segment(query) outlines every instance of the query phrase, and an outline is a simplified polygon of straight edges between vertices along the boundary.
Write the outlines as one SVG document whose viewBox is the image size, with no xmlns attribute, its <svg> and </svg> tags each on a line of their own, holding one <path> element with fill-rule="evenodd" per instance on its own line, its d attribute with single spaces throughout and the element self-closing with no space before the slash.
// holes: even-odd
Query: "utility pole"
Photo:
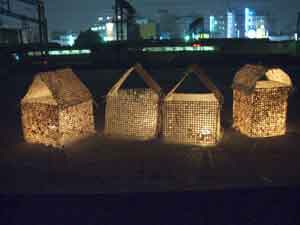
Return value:
<svg viewBox="0 0 300 225">
<path fill-rule="evenodd" d="M 298 12 L 297 25 L 297 32 L 296 30 L 297 33 L 297 37 L 299 41 L 300 37 L 300 12 Z"/>
<path fill-rule="evenodd" d="M 132 22 L 133 19 L 136 13 L 136 11 L 131 5 L 128 1 L 124 0 L 115 0 L 115 16 L 116 34 L 117 40 L 123 40 L 125 39 L 124 24 L 127 23 L 127 29 L 128 27 L 128 23 Z M 127 31 L 128 33 L 128 28 Z"/>
<path fill-rule="evenodd" d="M 48 42 L 48 37 L 47 20 L 45 15 L 45 11 L 44 2 L 40 0 L 37 0 L 37 6 L 39 26 L 39 34 L 40 44 L 47 44 Z"/>
<path fill-rule="evenodd" d="M 119 13 L 119 5 L 118 0 L 115 0 L 115 6 L 114 4 L 115 14 L 115 18 L 116 34 L 116 38 L 118 41 L 120 37 L 119 36 L 119 17 L 118 19 Z"/>
<path fill-rule="evenodd" d="M 121 12 L 120 19 L 120 37 L 121 35 L 120 40 L 124 40 L 124 29 L 123 31 L 124 27 L 123 25 L 124 23 L 124 16 L 123 7 L 120 7 L 120 12 L 121 10 L 120 14 Z"/>
<path fill-rule="evenodd" d="M 124 14 L 122 5 L 122 0 L 115 0 L 115 17 L 116 33 L 116 37 L 117 41 L 122 40 L 123 40 L 123 30 Z"/>
</svg>

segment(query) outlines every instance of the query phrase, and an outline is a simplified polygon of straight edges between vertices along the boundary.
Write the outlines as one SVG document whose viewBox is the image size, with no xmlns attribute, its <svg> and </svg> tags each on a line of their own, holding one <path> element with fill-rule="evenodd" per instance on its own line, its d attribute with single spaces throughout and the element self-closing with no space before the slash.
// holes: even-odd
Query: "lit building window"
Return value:
<svg viewBox="0 0 300 225">
<path fill-rule="evenodd" d="M 245 10 L 245 37 L 250 38 L 266 38 L 268 37 L 268 33 L 266 23 L 266 17 L 264 16 L 258 16 L 254 10 L 247 8 Z"/>
</svg>

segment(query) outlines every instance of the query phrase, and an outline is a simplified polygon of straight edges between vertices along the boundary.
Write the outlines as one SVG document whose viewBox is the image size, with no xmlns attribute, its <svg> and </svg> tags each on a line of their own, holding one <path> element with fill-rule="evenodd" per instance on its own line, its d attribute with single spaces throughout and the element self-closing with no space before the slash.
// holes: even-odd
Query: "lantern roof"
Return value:
<svg viewBox="0 0 300 225">
<path fill-rule="evenodd" d="M 22 100 L 22 102 L 37 102 L 57 105 L 62 108 L 81 103 L 92 99 L 92 95 L 86 86 L 81 82 L 77 76 L 71 69 L 67 68 L 68 69 L 63 69 L 52 71 L 39 73 L 35 76 L 34 80 L 25 96 Z"/>
<path fill-rule="evenodd" d="M 271 81 L 277 83 L 276 87 L 277 86 L 286 87 L 293 87 L 292 82 L 288 74 L 283 71 L 282 69 L 278 68 L 268 68 L 264 66 L 260 65 L 254 65 L 248 64 L 244 66 L 236 73 L 236 74 L 233 81 L 233 88 L 239 89 L 245 93 L 247 94 L 251 94 L 257 86 L 257 82 L 262 79 L 265 78 L 269 81 Z"/>
<path fill-rule="evenodd" d="M 179 101 L 179 99 L 192 100 L 199 100 L 203 101 L 204 99 L 208 101 L 217 101 L 222 104 L 223 104 L 224 100 L 224 98 L 221 92 L 209 78 L 205 71 L 197 65 L 190 65 L 184 74 L 182 78 L 167 95 L 166 94 L 165 100 L 169 100 L 174 99 L 175 93 L 176 89 L 181 85 L 190 74 L 195 74 L 197 77 L 211 93 L 204 94 L 198 95 L 200 94 L 177 94 L 176 92 L 176 97 Z"/>
<path fill-rule="evenodd" d="M 116 82 L 116 84 L 112 87 L 108 93 L 108 95 L 113 96 L 111 95 L 116 95 L 118 91 L 130 75 L 135 71 L 137 72 L 137 73 L 144 81 L 149 87 L 150 88 L 158 94 L 162 94 L 162 90 L 158 83 L 154 80 L 153 79 L 151 75 L 143 68 L 141 64 L 137 63 L 126 71 L 120 79 L 120 80 Z"/>
</svg>

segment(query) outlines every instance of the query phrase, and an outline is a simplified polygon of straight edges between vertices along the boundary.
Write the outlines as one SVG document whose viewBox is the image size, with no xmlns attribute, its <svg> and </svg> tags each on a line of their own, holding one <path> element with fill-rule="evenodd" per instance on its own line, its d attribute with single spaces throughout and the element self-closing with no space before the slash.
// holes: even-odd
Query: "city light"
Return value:
<svg viewBox="0 0 300 225">
<path fill-rule="evenodd" d="M 59 55 L 76 55 L 87 54 L 91 54 L 91 50 L 87 49 L 82 49 L 80 50 L 75 49 L 71 50 L 51 50 L 47 53 L 50 55 L 54 55 L 52 56 Z"/>
<path fill-rule="evenodd" d="M 99 28 L 97 27 L 91 27 L 91 30 L 95 32 L 99 30 Z"/>
<path fill-rule="evenodd" d="M 91 29 L 93 31 L 97 32 L 99 36 L 103 40 L 106 42 L 112 41 L 116 40 L 116 31 L 114 21 L 112 20 L 113 18 L 112 14 L 108 15 L 106 15 L 104 16 L 98 17 L 98 20 Z M 124 27 L 124 31 L 126 34 L 126 27 Z M 120 19 L 120 16 L 118 16 L 118 19 Z"/>
<path fill-rule="evenodd" d="M 184 38 L 186 42 L 190 41 L 190 36 L 188 35 L 187 34 Z"/>
<path fill-rule="evenodd" d="M 255 11 L 248 9 L 250 8 L 245 8 L 245 37 L 251 38 L 255 38 L 255 25 L 254 23 Z"/>
<path fill-rule="evenodd" d="M 192 52 L 198 52 L 196 51 L 202 52 L 200 51 L 207 52 L 212 52 L 218 50 L 213 46 L 202 46 L 199 44 L 193 44 L 193 46 L 173 46 L 155 47 L 147 47 L 142 49 L 143 52 L 185 52 L 183 51 Z"/>
<path fill-rule="evenodd" d="M 253 9 L 245 8 L 245 37 L 248 38 L 252 39 L 257 38 L 257 39 L 262 38 L 266 38 L 268 37 L 268 33 L 266 23 L 266 17 L 264 16 L 260 16 L 256 15 L 256 13 Z"/>
<path fill-rule="evenodd" d="M 256 37 L 256 31 L 252 29 L 250 30 L 248 30 L 247 33 L 247 37 L 251 39 L 257 38 Z"/>
<path fill-rule="evenodd" d="M 214 38 L 225 38 L 227 36 L 226 31 L 226 24 L 227 24 L 226 20 L 224 16 L 210 16 L 209 19 L 209 29 L 210 35 Z"/>
<path fill-rule="evenodd" d="M 228 11 L 227 14 L 227 38 L 236 38 L 237 36 L 237 26 L 238 26 L 236 22 L 235 14 L 232 12 Z"/>
<path fill-rule="evenodd" d="M 70 34 L 68 37 L 69 40 L 68 41 L 69 46 L 73 46 L 75 43 L 75 41 L 77 37 L 74 35 Z"/>
<path fill-rule="evenodd" d="M 106 23 L 106 39 L 107 41 L 111 41 L 114 40 L 114 23 L 110 22 Z"/>
<path fill-rule="evenodd" d="M 48 54 L 51 56 L 68 55 L 86 55 L 91 54 L 91 50 L 87 49 L 64 49 L 60 50 L 52 50 L 48 51 Z M 40 51 L 30 51 L 26 54 L 31 57 L 36 56 L 41 56 L 42 54 L 42 52 Z M 47 52 L 43 52 L 44 55 Z"/>
<path fill-rule="evenodd" d="M 209 20 L 210 22 L 209 21 L 210 27 L 209 25 L 209 30 L 211 33 L 215 32 L 214 27 L 215 29 L 215 25 L 214 20 L 215 20 L 214 16 L 210 16 Z"/>
</svg>

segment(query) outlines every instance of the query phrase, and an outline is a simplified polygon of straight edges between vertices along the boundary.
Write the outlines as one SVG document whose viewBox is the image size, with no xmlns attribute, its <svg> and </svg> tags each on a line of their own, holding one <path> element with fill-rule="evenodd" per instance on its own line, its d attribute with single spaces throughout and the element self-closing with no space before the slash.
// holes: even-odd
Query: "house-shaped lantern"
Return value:
<svg viewBox="0 0 300 225">
<path fill-rule="evenodd" d="M 159 131 L 159 109 L 161 90 L 160 86 L 154 81 L 148 73 L 140 64 L 137 64 L 130 68 L 112 88 L 108 93 L 106 97 L 105 127 L 104 131 L 105 135 L 124 138 L 128 138 L 140 140 L 145 140 L 155 138 Z M 149 88 L 120 89 L 122 85 L 125 81 L 134 71 L 142 78 L 149 87 Z"/>
<path fill-rule="evenodd" d="M 39 143 L 56 147 L 62 147 L 85 136 L 95 133 L 93 110 L 93 102 L 92 95 L 83 83 L 78 78 L 71 69 L 63 69 L 59 70 L 37 74 L 34 79 L 26 95 L 21 101 L 21 115 L 24 139 L 30 143 Z"/>
<path fill-rule="evenodd" d="M 188 69 L 179 83 L 168 93 L 164 99 L 162 107 L 162 137 L 166 142 L 175 143 L 196 145 L 205 146 L 213 146 L 217 144 L 221 138 L 222 134 L 221 128 L 220 115 L 221 107 L 223 103 L 223 97 L 220 91 L 216 87 L 208 78 L 204 71 L 196 65 L 191 65 Z M 180 93 L 175 93 L 176 90 L 190 74 L 195 74 L 206 87 L 209 91 L 209 93 L 198 93 L 194 94 Z"/>
<path fill-rule="evenodd" d="M 257 65 L 244 65 L 236 74 L 233 83 L 233 127 L 242 133 L 250 137 L 268 137 L 284 135 L 286 131 L 286 123 L 288 102 L 287 102 L 289 94 L 292 88 L 292 83 L 290 77 L 282 70 L 278 68 L 273 68 L 269 69 L 263 66 Z"/>
</svg>

